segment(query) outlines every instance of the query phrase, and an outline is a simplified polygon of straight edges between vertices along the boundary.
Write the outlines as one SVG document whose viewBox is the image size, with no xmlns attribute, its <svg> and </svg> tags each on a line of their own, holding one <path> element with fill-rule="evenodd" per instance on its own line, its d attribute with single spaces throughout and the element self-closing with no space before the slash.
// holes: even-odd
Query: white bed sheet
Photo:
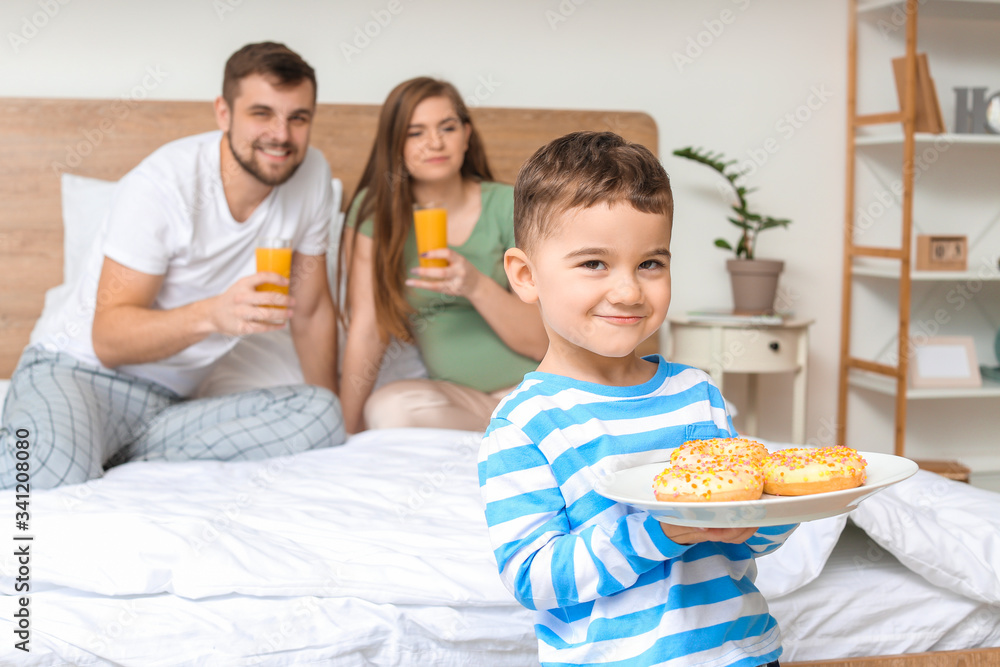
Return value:
<svg viewBox="0 0 1000 667">
<path fill-rule="evenodd" d="M 476 463 L 480 433 L 406 428 L 360 434 L 341 447 L 255 463 L 130 463 L 86 484 L 32 493 L 32 654 L 25 656 L 8 641 L 0 646 L 0 664 L 148 665 L 303 664 L 321 661 L 336 665 L 530 665 L 536 661 L 530 614 L 515 603 L 499 581 L 488 543 L 477 484 Z M 888 547 L 847 539 L 833 547 L 844 526 L 843 518 L 807 524 L 778 552 L 760 560 L 760 582 L 785 633 L 785 661 L 1000 645 L 1000 600 L 976 600 L 933 584 L 924 576 L 893 561 L 891 533 L 878 536 Z M 918 473 L 913 482 L 933 490 L 934 498 L 950 507 L 970 503 L 970 513 L 1000 515 L 1000 493 L 965 497 L 967 485 L 942 486 Z M 912 500 L 907 489 L 893 487 L 866 500 L 854 514 L 875 533 L 884 533 L 877 518 Z M 963 542 L 970 558 L 952 566 L 975 577 L 978 558 L 983 571 L 996 573 L 999 555 Z M 17 565 L 9 548 L 0 559 L 0 593 L 12 594 Z M 0 615 L 0 636 L 12 637 L 13 597 L 5 597 Z M 13 497 L 0 491 L 0 525 L 13 526 Z M 904 522 L 934 540 L 935 514 Z"/>
<path fill-rule="evenodd" d="M 1000 605 L 983 603 L 934 585 L 902 565 L 894 555 L 880 547 L 871 537 L 852 522 L 848 522 L 820 575 L 807 586 L 768 602 L 782 632 L 784 649 L 782 662 L 883 655 L 961 649 L 985 646 L 1000 646 Z"/>
</svg>

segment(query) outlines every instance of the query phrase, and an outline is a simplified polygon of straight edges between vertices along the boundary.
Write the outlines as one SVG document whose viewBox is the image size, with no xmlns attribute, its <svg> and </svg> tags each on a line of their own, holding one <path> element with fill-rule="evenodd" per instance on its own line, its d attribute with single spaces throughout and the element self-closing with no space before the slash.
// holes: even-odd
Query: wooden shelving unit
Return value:
<svg viewBox="0 0 1000 667">
<path fill-rule="evenodd" d="M 920 151 L 943 145 L 976 151 L 1000 148 L 1000 135 L 934 134 L 915 132 L 918 31 L 918 15 L 974 20 L 985 19 L 1000 23 L 1000 2 L 963 0 L 854 0 L 850 3 L 847 93 L 848 112 L 843 272 L 843 290 L 837 422 L 838 443 L 845 444 L 847 428 L 849 391 L 852 386 L 894 397 L 894 454 L 905 455 L 908 401 L 953 398 L 1000 398 L 1000 384 L 988 381 L 976 389 L 918 390 L 908 387 L 911 311 L 914 286 L 945 282 L 982 281 L 987 284 L 1000 282 L 1000 273 L 994 265 L 992 271 L 920 272 L 913 270 L 915 163 Z M 859 21 L 864 13 L 882 11 L 905 16 L 905 24 L 895 24 L 896 29 L 905 30 L 905 93 L 898 111 L 859 114 Z M 891 247 L 860 244 L 856 232 L 858 148 L 866 150 L 901 150 L 899 167 L 901 224 L 898 240 Z M 894 281 L 898 286 L 894 363 L 885 363 L 861 357 L 852 350 L 852 333 L 859 324 L 852 321 L 856 282 L 859 278 Z M 889 62 L 872 62 L 870 67 L 889 67 Z"/>
</svg>

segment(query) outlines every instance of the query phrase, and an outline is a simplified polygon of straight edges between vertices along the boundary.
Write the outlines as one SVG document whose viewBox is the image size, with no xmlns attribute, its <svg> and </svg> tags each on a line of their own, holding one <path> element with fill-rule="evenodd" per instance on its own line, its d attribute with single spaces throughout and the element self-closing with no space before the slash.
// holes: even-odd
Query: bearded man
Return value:
<svg viewBox="0 0 1000 667">
<path fill-rule="evenodd" d="M 21 448 L 30 450 L 31 486 L 41 489 L 99 478 L 107 467 L 132 460 L 254 460 L 343 443 L 345 436 L 336 387 L 336 320 L 325 265 L 333 197 L 329 164 L 309 140 L 316 104 L 315 70 L 285 45 L 268 42 L 247 45 L 231 56 L 225 67 L 222 94 L 213 105 L 220 130 L 176 140 L 156 150 L 117 184 L 110 214 L 91 250 L 88 265 L 62 312 L 37 328 L 13 375 L 0 430 L 0 488 L 14 487 Z M 289 325 L 306 384 L 250 391 L 211 398 L 190 398 L 212 368 L 243 336 L 274 330 Z M 256 270 L 255 251 L 260 239 L 287 239 L 292 249 L 291 278 Z M 264 285 L 289 287 L 288 293 L 257 290 Z"/>
</svg>

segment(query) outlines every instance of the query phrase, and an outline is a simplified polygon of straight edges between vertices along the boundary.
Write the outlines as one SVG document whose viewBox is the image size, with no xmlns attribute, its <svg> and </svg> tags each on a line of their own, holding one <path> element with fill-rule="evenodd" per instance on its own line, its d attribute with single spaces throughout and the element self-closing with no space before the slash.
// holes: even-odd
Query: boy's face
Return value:
<svg viewBox="0 0 1000 667">
<path fill-rule="evenodd" d="M 669 244 L 671 237 L 670 221 L 664 215 L 639 212 L 626 203 L 611 207 L 601 204 L 594 207 L 568 211 L 555 221 L 556 231 L 548 238 L 537 241 L 529 256 L 525 258 L 521 279 L 511 284 L 524 301 L 538 301 L 550 343 L 547 356 L 599 365 L 604 359 L 631 356 L 638 345 L 657 330 L 665 319 L 671 296 Z"/>
</svg>

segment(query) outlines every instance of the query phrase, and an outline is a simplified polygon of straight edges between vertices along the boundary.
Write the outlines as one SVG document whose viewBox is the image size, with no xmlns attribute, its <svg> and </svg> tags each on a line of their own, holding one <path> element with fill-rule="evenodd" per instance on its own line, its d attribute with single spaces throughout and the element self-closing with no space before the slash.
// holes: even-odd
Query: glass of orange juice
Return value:
<svg viewBox="0 0 1000 667">
<path fill-rule="evenodd" d="M 259 240 L 256 249 L 256 267 L 258 272 L 268 272 L 277 273 L 289 280 L 292 260 L 292 251 L 290 239 L 274 238 L 264 238 Z M 288 295 L 289 289 L 287 285 L 282 286 L 271 284 L 261 284 L 256 287 L 257 291 L 277 292 Z"/>
<path fill-rule="evenodd" d="M 419 255 L 431 250 L 447 247 L 447 210 L 438 204 L 414 204 L 414 226 L 418 251 Z M 419 261 L 420 267 L 448 267 L 448 261 L 444 259 L 427 259 L 420 256 Z"/>
</svg>

